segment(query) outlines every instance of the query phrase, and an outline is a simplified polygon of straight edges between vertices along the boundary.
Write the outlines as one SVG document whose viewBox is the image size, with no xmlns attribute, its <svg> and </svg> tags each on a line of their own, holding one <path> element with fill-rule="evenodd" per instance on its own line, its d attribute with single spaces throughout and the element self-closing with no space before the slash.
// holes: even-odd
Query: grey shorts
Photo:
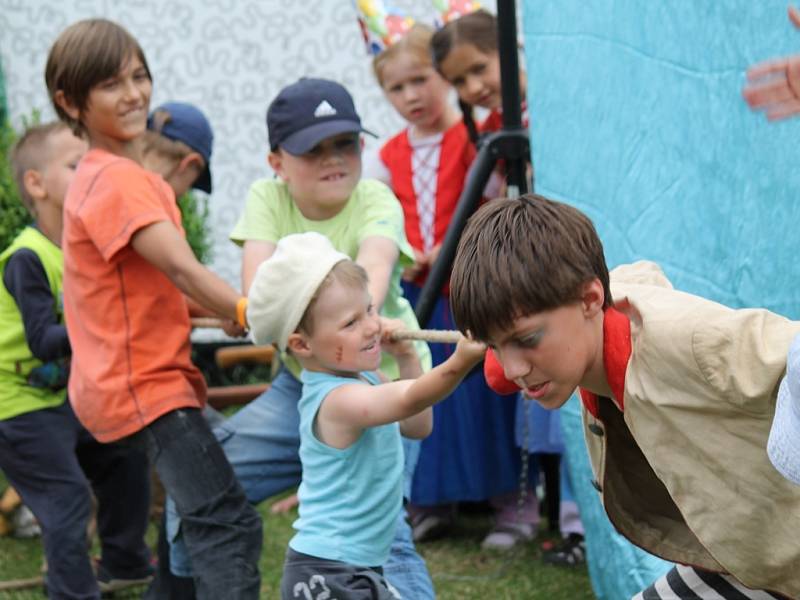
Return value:
<svg viewBox="0 0 800 600">
<path fill-rule="evenodd" d="M 281 583 L 281 600 L 395 600 L 402 599 L 398 591 L 386 581 L 381 567 L 360 567 L 337 561 L 323 559 L 300 553 L 288 547 Z"/>
</svg>

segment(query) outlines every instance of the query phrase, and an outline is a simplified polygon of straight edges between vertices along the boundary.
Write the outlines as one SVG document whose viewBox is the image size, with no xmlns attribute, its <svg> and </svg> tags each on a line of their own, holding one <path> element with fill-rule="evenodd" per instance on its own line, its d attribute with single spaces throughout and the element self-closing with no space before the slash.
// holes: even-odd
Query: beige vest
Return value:
<svg viewBox="0 0 800 600">
<path fill-rule="evenodd" d="M 632 352 L 625 376 L 624 414 L 608 399 L 600 399 L 600 420 L 583 409 L 585 433 L 596 480 L 606 510 L 614 526 L 633 543 L 665 559 L 730 574 L 748 587 L 779 592 L 793 598 L 800 598 L 800 488 L 783 478 L 772 466 L 765 451 L 780 381 L 783 375 L 790 341 L 800 330 L 800 324 L 764 310 L 734 310 L 695 296 L 675 291 L 654 263 L 638 263 L 615 269 L 611 275 L 612 294 L 618 308 L 631 319 Z"/>
</svg>

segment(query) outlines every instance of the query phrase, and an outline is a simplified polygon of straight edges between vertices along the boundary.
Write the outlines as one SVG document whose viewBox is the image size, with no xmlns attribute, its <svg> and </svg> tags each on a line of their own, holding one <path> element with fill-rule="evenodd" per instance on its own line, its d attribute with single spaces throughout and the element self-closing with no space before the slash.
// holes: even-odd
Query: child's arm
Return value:
<svg viewBox="0 0 800 600">
<path fill-rule="evenodd" d="M 216 314 L 237 321 L 236 305 L 241 296 L 222 279 L 204 267 L 195 257 L 190 247 L 174 225 L 167 221 L 159 221 L 141 229 L 132 236 L 131 243 L 134 250 L 166 275 L 180 290 L 197 303 L 211 310 Z"/>
<path fill-rule="evenodd" d="M 399 320 L 393 320 L 382 318 L 382 349 L 393 355 L 398 363 L 400 379 L 418 379 L 424 372 L 418 355 L 411 340 L 391 341 L 392 332 L 406 328 L 405 323 Z M 423 439 L 429 435 L 433 426 L 433 419 L 432 408 L 429 407 L 418 413 L 410 416 L 400 421 L 400 431 L 403 436 L 414 439 Z"/>
<path fill-rule="evenodd" d="M 396 243 L 389 238 L 380 236 L 371 236 L 365 238 L 360 244 L 358 253 L 355 261 L 365 269 L 368 275 L 368 288 L 376 310 L 380 311 L 388 292 L 392 273 L 399 256 L 399 250 Z"/>
<path fill-rule="evenodd" d="M 22 318 L 26 341 L 33 355 L 44 363 L 69 356 L 70 346 L 65 326 L 59 320 L 55 308 L 56 302 L 49 284 L 46 273 L 40 259 L 32 250 L 21 249 L 10 256 L 3 271 L 3 283 L 9 293 L 14 299 Z"/>
<path fill-rule="evenodd" d="M 368 385 L 344 385 L 331 392 L 321 405 L 317 419 L 317 432 L 321 440 L 337 447 L 346 447 L 355 441 L 363 429 L 406 419 L 423 411 L 449 395 L 469 372 L 484 356 L 486 346 L 463 337 L 457 345 L 455 353 L 444 362 L 416 379 L 398 381 L 374 386 Z"/>
</svg>

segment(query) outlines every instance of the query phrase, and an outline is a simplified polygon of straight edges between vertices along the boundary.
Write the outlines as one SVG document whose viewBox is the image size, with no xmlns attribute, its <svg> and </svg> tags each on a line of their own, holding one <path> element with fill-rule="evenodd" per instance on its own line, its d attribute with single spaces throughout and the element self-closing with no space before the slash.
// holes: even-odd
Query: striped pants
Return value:
<svg viewBox="0 0 800 600">
<path fill-rule="evenodd" d="M 768 592 L 748 589 L 731 577 L 687 566 L 677 565 L 649 587 L 635 595 L 631 600 L 775 600 L 783 597 Z"/>
</svg>

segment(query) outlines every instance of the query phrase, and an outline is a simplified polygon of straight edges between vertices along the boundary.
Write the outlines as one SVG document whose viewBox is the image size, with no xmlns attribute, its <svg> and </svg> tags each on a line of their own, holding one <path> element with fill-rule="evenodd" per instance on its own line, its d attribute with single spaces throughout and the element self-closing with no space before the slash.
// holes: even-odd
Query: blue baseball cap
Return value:
<svg viewBox="0 0 800 600">
<path fill-rule="evenodd" d="M 301 155 L 307 153 L 323 140 L 342 133 L 367 133 L 374 136 L 374 134 L 363 128 L 350 94 L 341 84 L 330 80 L 311 78 L 302 78 L 296 82 L 282 89 L 270 105 L 267 112 L 267 123 L 269 142 L 272 152 L 280 148 L 293 155 Z"/>
<path fill-rule="evenodd" d="M 206 165 L 205 169 L 193 184 L 193 188 L 199 189 L 210 194 L 212 190 L 212 181 L 210 169 L 210 161 L 213 144 L 213 133 L 209 121 L 199 109 L 191 104 L 176 102 L 168 102 L 157 107 L 149 117 L 147 125 L 149 129 L 154 129 L 153 114 L 162 110 L 169 113 L 170 117 L 162 126 L 159 133 L 173 140 L 179 141 L 185 144 L 202 156 Z"/>
<path fill-rule="evenodd" d="M 785 376 L 780 383 L 775 412 L 767 446 L 768 455 L 775 468 L 785 477 L 800 486 L 800 334 L 794 338 L 787 357 L 787 368 Z"/>
</svg>

